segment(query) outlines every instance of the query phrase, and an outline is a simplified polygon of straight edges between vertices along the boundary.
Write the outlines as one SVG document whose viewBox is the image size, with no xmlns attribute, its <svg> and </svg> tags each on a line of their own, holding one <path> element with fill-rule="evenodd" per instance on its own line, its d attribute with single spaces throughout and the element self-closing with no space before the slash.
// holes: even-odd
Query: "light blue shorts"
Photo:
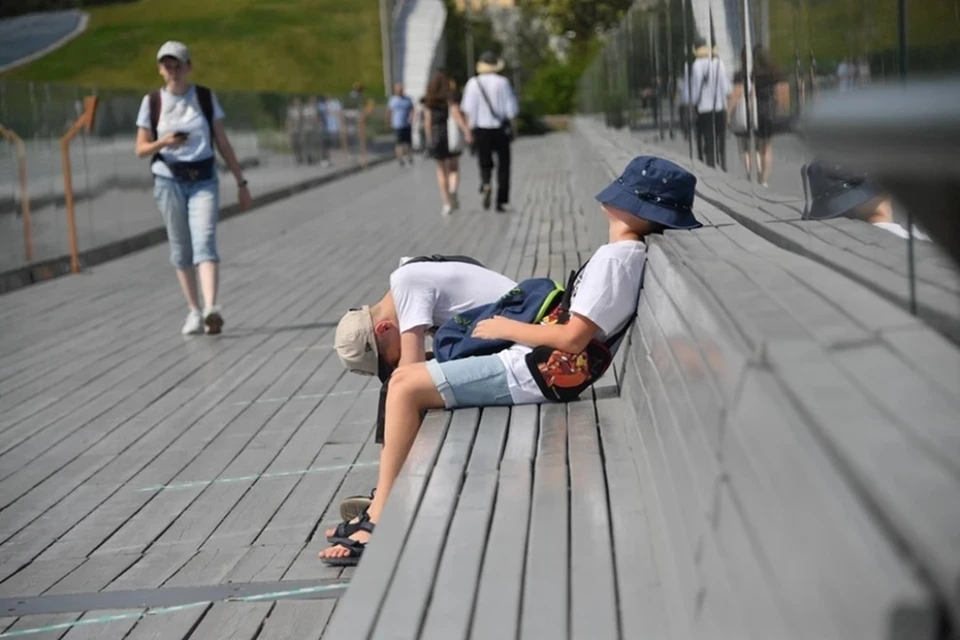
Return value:
<svg viewBox="0 0 960 640">
<path fill-rule="evenodd" d="M 429 372 L 447 408 L 483 406 L 508 406 L 513 404 L 509 387 L 506 368 L 497 354 L 467 358 L 440 363 L 434 360 L 426 363 Z"/>
<path fill-rule="evenodd" d="M 184 269 L 203 262 L 219 262 L 216 241 L 216 229 L 219 213 L 219 183 L 216 177 L 208 180 L 186 183 L 159 176 L 154 176 L 154 196 L 164 220 L 170 245 L 170 261 L 177 269 Z"/>
</svg>

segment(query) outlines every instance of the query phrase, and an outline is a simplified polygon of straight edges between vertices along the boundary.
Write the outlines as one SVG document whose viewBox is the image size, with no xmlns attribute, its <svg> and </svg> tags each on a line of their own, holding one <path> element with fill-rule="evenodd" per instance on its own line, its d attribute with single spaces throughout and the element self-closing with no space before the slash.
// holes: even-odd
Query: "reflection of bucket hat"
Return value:
<svg viewBox="0 0 960 640">
<path fill-rule="evenodd" d="M 476 70 L 478 74 L 491 73 L 498 73 L 504 69 L 504 62 L 494 53 L 490 51 L 484 51 L 480 56 L 476 65 Z"/>
<path fill-rule="evenodd" d="M 882 191 L 868 181 L 866 174 L 859 174 L 847 167 L 815 160 L 804 168 L 811 203 L 809 210 L 804 214 L 805 219 L 823 220 L 841 217 L 850 213 L 858 207 L 881 195 Z"/>
<path fill-rule="evenodd" d="M 638 156 L 627 165 L 622 175 L 596 196 L 597 201 L 626 211 L 640 218 L 652 221 L 672 229 L 691 229 L 703 226 L 696 219 L 692 209 L 697 181 L 695 176 L 678 165 L 662 158 L 650 156 Z"/>
</svg>

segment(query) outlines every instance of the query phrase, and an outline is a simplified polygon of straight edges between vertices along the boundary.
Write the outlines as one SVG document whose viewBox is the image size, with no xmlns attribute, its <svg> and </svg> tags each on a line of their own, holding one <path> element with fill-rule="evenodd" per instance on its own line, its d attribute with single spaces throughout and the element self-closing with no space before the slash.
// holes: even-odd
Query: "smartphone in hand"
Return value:
<svg viewBox="0 0 960 640">
<path fill-rule="evenodd" d="M 189 137 L 189 133 L 184 131 L 177 131 L 173 133 L 176 138 L 184 139 L 186 139 Z"/>
</svg>

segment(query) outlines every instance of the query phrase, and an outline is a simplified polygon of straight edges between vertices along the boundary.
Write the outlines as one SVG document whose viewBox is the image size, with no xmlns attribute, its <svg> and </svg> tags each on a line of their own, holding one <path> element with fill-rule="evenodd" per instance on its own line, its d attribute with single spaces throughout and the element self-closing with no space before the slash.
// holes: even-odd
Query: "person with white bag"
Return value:
<svg viewBox="0 0 960 640">
<path fill-rule="evenodd" d="M 741 54 L 741 69 L 734 77 L 734 86 L 728 102 L 729 128 L 738 138 L 748 178 L 751 174 L 752 153 L 749 147 L 748 121 L 754 137 L 756 158 L 759 181 L 762 186 L 767 187 L 771 175 L 773 154 L 772 136 L 779 131 L 778 114 L 789 102 L 789 88 L 782 75 L 760 45 L 753 48 L 753 69 L 750 75 L 750 97 L 746 99 L 744 89 L 747 65 L 745 49 Z M 746 111 L 748 103 L 750 108 L 749 119 Z"/>
<path fill-rule="evenodd" d="M 472 134 L 459 107 L 459 97 L 453 89 L 449 77 L 442 71 L 437 71 L 430 81 L 424 101 L 424 130 L 426 137 L 426 146 L 429 156 L 437 161 L 437 180 L 443 205 L 442 215 L 447 216 L 460 206 L 457 193 L 459 184 L 459 158 L 463 150 L 464 144 L 472 144 Z"/>
</svg>

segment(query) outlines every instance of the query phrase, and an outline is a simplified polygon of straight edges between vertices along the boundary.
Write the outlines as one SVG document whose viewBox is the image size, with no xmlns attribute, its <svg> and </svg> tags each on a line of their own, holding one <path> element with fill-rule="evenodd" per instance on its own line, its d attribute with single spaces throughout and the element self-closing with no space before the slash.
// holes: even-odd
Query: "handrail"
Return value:
<svg viewBox="0 0 960 640">
<path fill-rule="evenodd" d="M 33 261 L 33 252 L 30 199 L 28 188 L 28 180 L 25 145 L 22 139 L 18 134 L 0 124 L 0 135 L 8 139 L 16 148 L 18 167 L 18 173 L 21 195 L 21 216 L 24 233 L 24 240 L 25 258 L 28 263 Z"/>
<path fill-rule="evenodd" d="M 97 96 L 85 96 L 84 101 L 84 111 L 61 139 L 60 143 L 61 147 L 65 193 L 65 199 L 71 260 L 71 272 L 75 274 L 80 272 L 79 255 L 76 227 L 73 191 L 72 186 L 72 175 L 69 151 L 71 141 L 81 129 L 92 130 L 94 124 L 98 101 Z"/>
</svg>

